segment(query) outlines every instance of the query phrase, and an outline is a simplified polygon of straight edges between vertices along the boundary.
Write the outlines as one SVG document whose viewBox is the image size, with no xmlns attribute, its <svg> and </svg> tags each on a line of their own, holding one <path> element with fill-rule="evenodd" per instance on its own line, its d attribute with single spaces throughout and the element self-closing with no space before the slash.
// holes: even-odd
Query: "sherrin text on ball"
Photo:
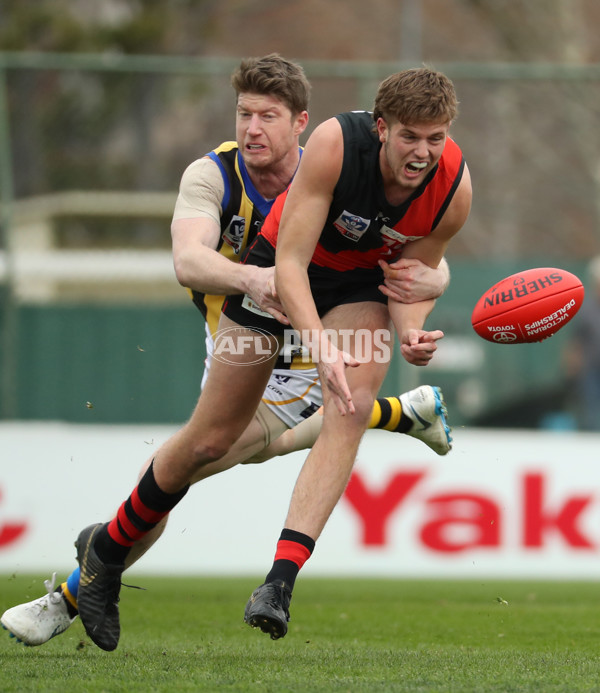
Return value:
<svg viewBox="0 0 600 693">
<path fill-rule="evenodd" d="M 472 324 L 475 331 L 482 338 L 494 343 L 509 344 L 538 342 L 553 335 L 573 318 L 581 306 L 584 298 L 584 288 L 579 278 L 570 272 L 556 268 L 535 268 L 519 272 L 503 279 L 488 289 L 481 297 L 475 306 L 472 315 Z"/>
</svg>

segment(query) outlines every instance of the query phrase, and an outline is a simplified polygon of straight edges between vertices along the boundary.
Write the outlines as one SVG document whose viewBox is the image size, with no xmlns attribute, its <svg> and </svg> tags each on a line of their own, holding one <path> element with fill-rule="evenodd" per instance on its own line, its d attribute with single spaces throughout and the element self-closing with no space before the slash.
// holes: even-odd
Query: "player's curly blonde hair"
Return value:
<svg viewBox="0 0 600 693">
<path fill-rule="evenodd" d="M 419 123 L 449 123 L 456 118 L 458 111 L 458 102 L 453 83 L 443 74 L 427 67 L 401 71 L 390 76 L 380 83 L 375 100 L 373 112 L 374 121 L 381 117 L 388 123 L 395 121 L 408 125 Z"/>
<path fill-rule="evenodd" d="M 245 58 L 231 76 L 231 83 L 237 94 L 244 93 L 252 93 L 274 96 L 284 103 L 294 116 L 308 109 L 311 87 L 302 67 L 298 64 L 290 61 L 275 53 L 260 57 Z"/>
</svg>

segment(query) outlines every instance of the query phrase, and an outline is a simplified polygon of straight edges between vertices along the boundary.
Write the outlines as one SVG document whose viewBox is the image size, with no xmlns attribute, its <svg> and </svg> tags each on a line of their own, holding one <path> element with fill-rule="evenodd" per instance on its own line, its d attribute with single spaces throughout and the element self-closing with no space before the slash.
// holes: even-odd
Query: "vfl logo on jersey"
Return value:
<svg viewBox="0 0 600 693">
<path fill-rule="evenodd" d="M 344 210 L 338 218 L 333 224 L 340 233 L 346 238 L 357 243 L 367 230 L 370 224 L 370 219 L 366 219 Z"/>
<path fill-rule="evenodd" d="M 245 233 L 245 218 L 240 216 L 234 215 L 226 231 L 222 235 L 222 240 L 227 244 L 232 247 L 236 255 L 240 253 Z"/>
</svg>

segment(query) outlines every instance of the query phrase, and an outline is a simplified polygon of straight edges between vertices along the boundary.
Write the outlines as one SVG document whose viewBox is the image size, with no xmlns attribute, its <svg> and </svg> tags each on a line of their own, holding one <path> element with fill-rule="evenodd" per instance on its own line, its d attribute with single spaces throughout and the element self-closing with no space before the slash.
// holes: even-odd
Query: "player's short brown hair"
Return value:
<svg viewBox="0 0 600 693">
<path fill-rule="evenodd" d="M 408 125 L 423 123 L 452 122 L 458 113 L 458 102 L 453 83 L 443 74 L 427 67 L 399 71 L 385 79 L 379 86 L 374 105 L 373 114 L 375 122 L 381 117 L 388 123 L 395 121 Z"/>
<path fill-rule="evenodd" d="M 252 93 L 275 96 L 289 108 L 294 116 L 308 109 L 311 87 L 301 66 L 286 59 L 275 53 L 261 57 L 244 59 L 232 75 L 231 83 L 238 96 L 242 93 Z"/>
</svg>

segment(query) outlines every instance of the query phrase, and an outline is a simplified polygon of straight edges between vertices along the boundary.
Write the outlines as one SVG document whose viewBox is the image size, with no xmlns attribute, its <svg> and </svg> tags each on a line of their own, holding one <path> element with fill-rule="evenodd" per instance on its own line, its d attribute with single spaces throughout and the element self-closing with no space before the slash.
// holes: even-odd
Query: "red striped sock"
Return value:
<svg viewBox="0 0 600 693">
<path fill-rule="evenodd" d="M 309 536 L 294 530 L 287 529 L 283 529 L 277 547 L 272 567 L 264 582 L 272 582 L 276 580 L 283 580 L 292 590 L 296 579 L 301 568 L 311 555 L 315 546 L 315 541 Z"/>
<path fill-rule="evenodd" d="M 151 464 L 130 496 L 120 507 L 115 517 L 99 531 L 94 547 L 100 559 L 107 563 L 122 563 L 132 545 L 155 527 L 185 495 L 189 487 L 185 486 L 182 490 L 174 494 L 167 494 L 157 485 L 153 471 L 153 464 Z"/>
<path fill-rule="evenodd" d="M 288 560 L 294 562 L 300 570 L 311 554 L 311 550 L 302 544 L 294 541 L 280 539 L 278 542 L 274 560 Z"/>
<path fill-rule="evenodd" d="M 171 510 L 158 511 L 154 510 L 141 501 L 138 487 L 136 487 L 129 498 L 122 503 L 115 517 L 108 525 L 108 532 L 111 538 L 120 545 L 129 547 L 153 528 L 168 514 Z"/>
</svg>

